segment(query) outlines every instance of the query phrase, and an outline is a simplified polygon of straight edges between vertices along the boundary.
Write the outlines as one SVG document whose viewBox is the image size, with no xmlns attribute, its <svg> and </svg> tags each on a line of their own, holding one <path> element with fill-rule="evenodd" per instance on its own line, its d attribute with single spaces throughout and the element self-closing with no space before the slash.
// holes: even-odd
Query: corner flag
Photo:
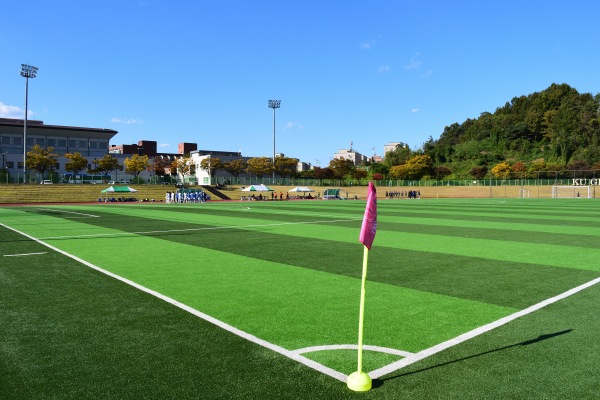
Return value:
<svg viewBox="0 0 600 400">
<path fill-rule="evenodd" d="M 363 331 L 364 319 L 364 309 L 366 290 L 366 279 L 367 273 L 368 255 L 376 234 L 377 224 L 377 213 L 376 190 L 372 182 L 369 182 L 367 202 L 364 216 L 359 238 L 360 242 L 364 245 L 363 266 L 359 315 L 358 350 L 358 369 L 347 377 L 347 387 L 354 391 L 367 391 L 371 389 L 372 385 L 372 381 L 369 375 L 362 370 Z"/>
<path fill-rule="evenodd" d="M 367 202 L 362 226 L 360 233 L 359 240 L 370 250 L 376 233 L 377 223 L 377 208 L 376 191 L 375 187 L 372 182 L 369 182 Z"/>
</svg>

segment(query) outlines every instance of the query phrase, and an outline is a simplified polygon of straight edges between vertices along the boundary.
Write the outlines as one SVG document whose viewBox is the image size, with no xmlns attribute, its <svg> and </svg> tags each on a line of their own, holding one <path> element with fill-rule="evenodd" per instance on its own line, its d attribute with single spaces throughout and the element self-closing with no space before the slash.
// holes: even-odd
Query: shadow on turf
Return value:
<svg viewBox="0 0 600 400">
<path fill-rule="evenodd" d="M 534 344 L 554 337 L 563 335 L 571 332 L 572 329 L 565 330 L 553 333 L 540 335 L 536 338 L 506 346 L 500 348 L 469 356 L 461 358 L 456 360 L 450 361 L 429 367 L 409 372 L 396 375 L 381 379 L 379 383 L 379 386 L 383 384 L 385 381 L 407 376 L 452 364 L 466 360 L 486 355 L 492 353 L 505 350 L 511 348 L 519 346 L 525 346 Z"/>
</svg>

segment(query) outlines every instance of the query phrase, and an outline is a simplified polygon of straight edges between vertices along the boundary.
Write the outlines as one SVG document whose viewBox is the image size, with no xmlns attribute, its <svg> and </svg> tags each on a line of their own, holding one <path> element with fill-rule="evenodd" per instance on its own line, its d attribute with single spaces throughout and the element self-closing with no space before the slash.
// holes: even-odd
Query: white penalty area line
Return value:
<svg viewBox="0 0 600 400">
<path fill-rule="evenodd" d="M 196 228 L 177 229 L 165 230 L 142 231 L 105 233 L 80 235 L 53 236 L 38 238 L 38 240 L 71 239 L 86 238 L 108 237 L 112 237 L 134 235 L 150 235 L 176 233 L 203 231 L 226 229 L 240 229 L 255 228 L 274 227 L 290 225 L 311 224 L 346 222 L 353 222 L 362 220 L 362 218 L 358 219 L 349 219 L 329 220 L 313 221 L 293 222 L 266 224 L 258 224 L 230 226 L 220 226 Z"/>
<path fill-rule="evenodd" d="M 73 214 L 86 217 L 98 218 L 101 216 L 90 214 L 64 210 L 56 209 L 38 208 L 38 210 L 43 211 L 47 211 L 57 213 Z"/>
<path fill-rule="evenodd" d="M 347 375 L 325 366 L 303 356 L 302 355 L 261 339 L 251 334 L 234 327 L 211 316 L 201 312 L 160 293 L 143 286 L 137 283 L 108 271 L 69 253 L 57 248 L 34 237 L 11 227 L 0 223 L 0 225 L 57 252 L 66 256 L 86 266 L 129 285 L 135 288 L 158 298 L 198 317 L 223 329 L 244 339 L 259 345 L 296 361 L 304 365 L 346 383 Z"/>
<path fill-rule="evenodd" d="M 14 254 L 8 254 L 2 255 L 5 257 L 16 257 L 25 256 L 38 255 L 47 254 L 47 252 L 36 252 L 32 253 Z"/>
<path fill-rule="evenodd" d="M 522 310 L 458 336 L 454 338 L 409 356 L 403 359 L 378 369 L 368 372 L 369 375 L 373 380 L 393 372 L 461 343 L 513 321 L 518 318 L 532 313 L 552 304 L 571 296 L 596 284 L 600 283 L 600 277 L 592 280 L 558 295 L 548 299 Z"/>
</svg>

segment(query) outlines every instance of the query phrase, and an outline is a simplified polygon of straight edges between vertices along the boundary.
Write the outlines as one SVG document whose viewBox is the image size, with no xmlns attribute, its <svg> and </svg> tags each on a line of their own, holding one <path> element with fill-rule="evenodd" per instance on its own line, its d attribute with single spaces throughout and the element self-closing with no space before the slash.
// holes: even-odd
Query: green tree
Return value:
<svg viewBox="0 0 600 400">
<path fill-rule="evenodd" d="M 342 158 L 334 158 L 329 162 L 329 167 L 333 172 L 335 179 L 343 179 L 351 174 L 355 167 L 354 163 L 350 160 Z"/>
<path fill-rule="evenodd" d="M 267 157 L 258 157 L 254 158 L 248 159 L 246 171 L 251 174 L 255 175 L 257 177 L 261 178 L 265 175 L 270 175 L 273 171 L 273 163 L 271 159 Z"/>
<path fill-rule="evenodd" d="M 287 157 L 275 157 L 275 173 L 280 176 L 285 178 L 288 177 L 292 177 L 297 175 L 298 163 L 298 159 Z"/>
<path fill-rule="evenodd" d="M 527 177 L 532 178 L 543 178 L 547 177 L 546 172 L 547 170 L 547 166 L 544 158 L 541 158 L 530 161 L 527 173 Z"/>
<path fill-rule="evenodd" d="M 299 172 L 298 176 L 302 178 L 315 178 L 315 170 L 313 169 L 309 169 L 311 170 L 307 170 Z"/>
<path fill-rule="evenodd" d="M 400 143 L 396 145 L 395 149 L 387 152 L 384 156 L 383 162 L 389 169 L 393 166 L 401 165 L 405 163 L 409 160 L 412 155 L 412 152 L 409 146 L 405 143 L 400 142 Z"/>
<path fill-rule="evenodd" d="M 398 177 L 395 179 L 421 179 L 423 176 L 431 174 L 432 166 L 432 161 L 430 155 L 417 155 L 410 158 L 404 165 L 392 167 L 390 171 L 394 170 L 394 174 Z"/>
<path fill-rule="evenodd" d="M 231 174 L 233 176 L 237 178 L 240 174 L 246 170 L 247 166 L 247 164 L 245 160 L 241 159 L 236 159 L 225 163 L 224 164 L 223 166 L 224 170 Z"/>
<path fill-rule="evenodd" d="M 83 157 L 79 151 L 74 153 L 65 153 L 63 156 L 70 160 L 65 164 L 65 170 L 71 172 L 76 175 L 83 170 L 87 168 L 88 162 L 87 158 Z"/>
<path fill-rule="evenodd" d="M 223 168 L 223 164 L 220 158 L 210 156 L 205 158 L 200 162 L 200 168 L 203 170 L 208 172 L 211 178 L 215 176 L 217 170 Z"/>
<path fill-rule="evenodd" d="M 94 168 L 90 169 L 89 172 L 102 174 L 103 175 L 109 175 L 112 171 L 121 170 L 124 168 L 119 164 L 118 159 L 114 157 L 109 154 L 105 154 L 101 159 L 95 159 L 91 162 L 94 164 Z"/>
<path fill-rule="evenodd" d="M 192 166 L 193 163 L 190 157 L 185 156 L 181 156 L 173 161 L 177 174 L 177 175 L 181 175 L 182 179 L 182 182 L 185 183 L 185 177 L 191 174 Z"/>
<path fill-rule="evenodd" d="M 391 166 L 389 173 L 389 177 L 392 179 L 397 179 L 401 180 L 408 179 L 408 174 L 404 166 L 402 165 L 397 165 L 392 167 Z"/>
<path fill-rule="evenodd" d="M 469 172 L 470 175 L 474 178 L 478 180 L 479 180 L 483 179 L 486 175 L 488 171 L 488 169 L 487 165 L 480 165 L 482 166 L 477 166 L 472 168 Z"/>
<path fill-rule="evenodd" d="M 452 170 L 450 168 L 443 166 L 433 167 L 433 175 L 434 179 L 438 180 L 442 180 L 446 177 L 452 174 Z"/>
<path fill-rule="evenodd" d="M 368 171 L 364 169 L 354 169 L 350 174 L 353 179 L 357 179 L 358 180 L 367 178 L 368 175 Z"/>
<path fill-rule="evenodd" d="M 26 165 L 28 169 L 32 169 L 37 171 L 42 174 L 42 178 L 44 177 L 44 173 L 48 171 L 52 172 L 58 165 L 58 160 L 57 162 L 58 155 L 54 153 L 53 154 L 54 148 L 51 146 L 44 148 L 38 145 L 35 145 L 26 155 Z"/>
<path fill-rule="evenodd" d="M 328 167 L 323 168 L 319 167 L 315 167 L 314 170 L 314 178 L 317 179 L 332 179 L 335 177 L 334 173 L 332 169 Z"/>
<path fill-rule="evenodd" d="M 584 161 L 591 165 L 600 158 L 600 96 L 587 93 L 580 94 L 574 89 L 565 84 L 552 84 L 545 90 L 524 96 L 515 97 L 493 113 L 482 112 L 479 118 L 467 120 L 461 123 L 454 123 L 446 127 L 438 140 L 429 139 L 423 146 L 424 153 L 431 156 L 436 166 L 446 166 L 452 169 L 456 175 L 467 174 L 473 165 L 493 165 L 510 160 L 519 160 L 527 165 L 530 161 L 543 158 L 550 164 L 554 163 L 564 167 L 575 160 Z M 559 174 L 558 170 L 548 171 L 551 176 L 566 176 L 564 170 Z"/>
<path fill-rule="evenodd" d="M 374 175 L 374 174 L 378 173 L 382 175 L 382 176 L 386 176 L 389 172 L 389 166 L 381 162 L 374 162 L 370 164 L 369 168 L 369 172 Z"/>
<path fill-rule="evenodd" d="M 150 165 L 148 156 L 144 155 L 140 156 L 140 155 L 135 154 L 129 157 L 124 160 L 125 172 L 134 176 L 135 182 L 139 181 L 139 174 L 144 171 L 147 170 Z"/>
</svg>

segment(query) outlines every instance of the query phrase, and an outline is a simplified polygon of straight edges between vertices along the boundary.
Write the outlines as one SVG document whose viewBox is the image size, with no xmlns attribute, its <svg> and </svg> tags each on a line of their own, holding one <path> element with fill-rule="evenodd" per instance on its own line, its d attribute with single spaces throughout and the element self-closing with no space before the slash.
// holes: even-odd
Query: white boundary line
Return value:
<svg viewBox="0 0 600 400">
<path fill-rule="evenodd" d="M 315 346 L 291 351 L 250 334 L 155 291 L 101 268 L 78 257 L 66 252 L 25 233 L 1 223 L 0 225 L 87 266 L 120 281 L 169 303 L 198 317 L 242 338 L 276 352 L 327 375 L 343 382 L 347 381 L 347 375 L 302 356 L 301 353 L 330 348 L 355 348 L 354 345 Z M 485 325 L 429 348 L 416 353 L 411 353 L 395 350 L 397 355 L 406 355 L 403 359 L 367 373 L 373 379 L 389 374 L 442 351 L 506 324 L 516 319 L 534 312 L 554 303 L 571 296 L 600 282 L 599 277 L 581 285 L 522 310 Z M 363 349 L 379 351 L 387 349 L 376 346 L 364 346 Z"/>
<path fill-rule="evenodd" d="M 564 299 L 596 284 L 600 283 L 600 277 L 571 289 L 563 293 L 548 299 L 522 310 L 485 325 L 429 348 L 421 351 L 413 355 L 383 367 L 369 372 L 370 377 L 375 379 L 400 369 L 435 354 L 506 324 L 516 319 L 531 313 L 558 301 Z"/>
<path fill-rule="evenodd" d="M 160 293 L 145 287 L 111 272 L 103 269 L 78 257 L 66 252 L 25 233 L 4 224 L 0 223 L 0 225 L 70 258 L 82 264 L 149 294 L 169 303 L 225 330 L 261 346 L 283 355 L 300 363 L 343 382 L 347 380 L 347 375 L 318 363 L 292 351 L 287 350 L 282 347 L 266 341 L 223 322 Z"/>
<path fill-rule="evenodd" d="M 66 239 L 91 238 L 98 237 L 109 237 L 113 236 L 115 237 L 133 235 L 148 235 L 166 233 L 188 232 L 227 229 L 237 229 L 256 228 L 280 226 L 306 224 L 313 224 L 339 222 L 352 222 L 361 220 L 363 219 L 342 219 L 338 220 L 329 220 L 315 221 L 293 222 L 277 223 L 267 224 L 259 224 L 228 226 L 218 226 L 198 228 L 175 229 L 169 230 L 142 231 L 130 232 L 119 232 L 95 234 L 79 235 L 54 236 L 38 238 L 37 240 Z"/>
<path fill-rule="evenodd" d="M 38 255 L 45 254 L 48 252 L 35 252 L 33 253 L 12 254 L 6 254 L 2 256 L 9 257 L 16 257 L 23 256 Z"/>
<path fill-rule="evenodd" d="M 81 213 L 77 212 L 69 211 L 58 209 L 38 208 L 38 210 L 45 211 L 50 211 L 58 213 L 61 213 L 74 214 L 89 217 L 95 218 L 99 218 L 101 216 L 91 214 Z"/>
<path fill-rule="evenodd" d="M 297 349 L 291 352 L 298 354 L 301 354 L 320 351 L 341 350 L 358 350 L 358 345 L 354 344 L 344 344 L 340 345 L 330 345 L 314 346 Z M 410 357 L 415 354 L 410 352 L 385 347 L 369 345 L 364 345 L 362 350 L 372 351 L 400 356 L 405 357 Z"/>
</svg>

